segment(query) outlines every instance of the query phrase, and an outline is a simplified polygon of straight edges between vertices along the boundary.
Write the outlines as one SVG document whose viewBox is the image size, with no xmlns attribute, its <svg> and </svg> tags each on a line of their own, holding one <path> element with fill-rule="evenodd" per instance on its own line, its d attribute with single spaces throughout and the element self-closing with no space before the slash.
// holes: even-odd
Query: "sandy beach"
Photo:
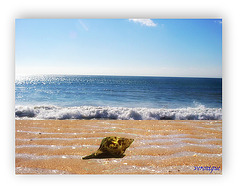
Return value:
<svg viewBox="0 0 240 189">
<path fill-rule="evenodd" d="M 162 120 L 158 121 L 154 120 L 86 120 L 15 120 L 15 174 L 95 174 L 99 175 L 106 174 L 222 174 L 222 120 L 198 120 L 194 121 L 182 120 Z M 82 160 L 83 157 L 92 153 L 98 149 L 102 139 L 107 136 L 116 136 L 130 138 L 135 140 L 125 152 L 126 156 L 122 158 L 94 159 Z"/>
</svg>

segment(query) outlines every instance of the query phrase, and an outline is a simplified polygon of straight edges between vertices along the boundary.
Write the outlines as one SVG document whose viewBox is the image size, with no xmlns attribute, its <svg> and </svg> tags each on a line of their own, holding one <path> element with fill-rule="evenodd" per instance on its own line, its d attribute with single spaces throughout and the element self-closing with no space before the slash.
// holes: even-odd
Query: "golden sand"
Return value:
<svg viewBox="0 0 240 189">
<path fill-rule="evenodd" d="M 165 120 L 156 121 L 144 120 L 139 121 L 137 120 L 16 120 L 15 132 L 15 160 L 16 174 L 117 174 L 222 174 L 222 121 L 200 120 L 195 121 Z M 126 157 L 120 158 L 98 159 L 81 160 L 83 157 L 92 153 L 98 149 L 102 139 L 107 136 L 115 136 L 131 138 L 135 140 L 125 152 Z"/>
</svg>

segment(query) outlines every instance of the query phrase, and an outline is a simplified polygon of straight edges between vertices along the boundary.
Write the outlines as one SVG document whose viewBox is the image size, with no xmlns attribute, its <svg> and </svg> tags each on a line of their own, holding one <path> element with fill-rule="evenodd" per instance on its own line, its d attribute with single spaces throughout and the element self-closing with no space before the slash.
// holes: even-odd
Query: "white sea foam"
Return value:
<svg viewBox="0 0 240 189">
<path fill-rule="evenodd" d="M 15 117 L 18 119 L 57 119 L 61 120 L 68 119 L 105 119 L 128 120 L 222 120 L 222 108 L 207 108 L 203 106 L 199 106 L 194 108 L 190 108 L 166 109 L 162 108 L 162 109 L 136 108 L 114 107 L 101 107 L 91 106 L 69 107 L 47 106 L 15 106 Z"/>
</svg>

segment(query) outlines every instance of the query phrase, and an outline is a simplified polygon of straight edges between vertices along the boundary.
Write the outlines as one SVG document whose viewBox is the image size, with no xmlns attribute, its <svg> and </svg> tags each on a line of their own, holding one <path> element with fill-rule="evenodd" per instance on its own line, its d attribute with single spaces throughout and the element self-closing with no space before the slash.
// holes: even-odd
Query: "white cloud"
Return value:
<svg viewBox="0 0 240 189">
<path fill-rule="evenodd" d="M 216 20 L 213 22 L 217 23 L 222 24 L 222 20 Z"/>
<path fill-rule="evenodd" d="M 136 23 L 140 23 L 142 25 L 150 27 L 154 27 L 158 25 L 155 23 L 150 19 L 129 19 L 129 21 L 132 21 Z"/>
</svg>

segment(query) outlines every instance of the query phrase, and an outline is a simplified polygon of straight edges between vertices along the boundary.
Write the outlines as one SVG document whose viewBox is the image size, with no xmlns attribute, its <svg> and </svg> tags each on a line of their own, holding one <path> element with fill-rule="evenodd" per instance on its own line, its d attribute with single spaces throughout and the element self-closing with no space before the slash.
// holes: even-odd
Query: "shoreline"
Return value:
<svg viewBox="0 0 240 189">
<path fill-rule="evenodd" d="M 165 120 L 222 120 L 222 108 L 207 108 L 199 103 L 196 107 L 174 108 L 145 108 L 137 107 L 133 108 L 123 107 L 97 106 L 81 106 L 67 107 L 63 107 L 52 105 L 26 106 L 15 106 L 15 112 L 16 120 L 102 120 L 100 119 L 109 120 Z"/>
<path fill-rule="evenodd" d="M 15 170 L 16 174 L 95 174 L 99 175 L 104 174 L 222 174 L 222 120 L 111 120 L 102 119 L 98 120 L 15 120 Z M 98 149 L 102 139 L 107 136 L 116 136 L 135 139 L 125 153 L 126 157 L 120 158 L 98 159 L 82 160 L 82 157 L 90 154 Z"/>
</svg>

